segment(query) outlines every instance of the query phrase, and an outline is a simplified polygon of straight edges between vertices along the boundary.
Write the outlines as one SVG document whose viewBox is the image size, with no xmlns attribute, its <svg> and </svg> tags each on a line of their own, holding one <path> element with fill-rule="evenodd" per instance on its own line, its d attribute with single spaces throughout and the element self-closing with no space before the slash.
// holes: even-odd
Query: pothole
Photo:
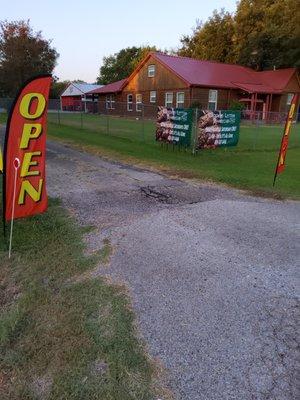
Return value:
<svg viewBox="0 0 300 400">
<path fill-rule="evenodd" d="M 172 199 L 173 200 L 171 195 L 167 193 L 163 193 L 159 191 L 154 187 L 150 186 L 145 186 L 147 187 L 141 187 L 140 189 L 143 195 L 144 195 L 147 197 L 153 198 L 158 201 L 164 203 L 169 203 L 167 204 L 173 203 Z"/>
</svg>

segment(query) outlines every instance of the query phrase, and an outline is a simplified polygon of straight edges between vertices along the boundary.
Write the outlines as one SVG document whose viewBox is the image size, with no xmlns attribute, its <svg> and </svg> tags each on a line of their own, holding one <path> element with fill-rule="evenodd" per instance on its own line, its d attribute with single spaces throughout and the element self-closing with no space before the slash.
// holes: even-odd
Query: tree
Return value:
<svg viewBox="0 0 300 400">
<path fill-rule="evenodd" d="M 235 50 L 237 62 L 249 66 L 253 67 L 258 70 L 285 67 L 300 66 L 300 13 L 299 2 L 292 0 L 241 0 L 238 4 L 235 19 L 235 40 L 236 46 Z"/>
<path fill-rule="evenodd" d="M 296 66 L 300 66 L 300 12 L 299 1 L 291 0 L 240 0 L 235 14 L 231 15 L 223 9 L 219 12 L 215 11 L 206 23 L 197 25 L 191 36 L 184 36 L 181 40 L 181 47 L 177 53 L 200 59 L 208 59 L 223 62 L 232 62 L 251 67 L 258 70 Z"/>
<path fill-rule="evenodd" d="M 198 22 L 191 36 L 183 36 L 181 40 L 182 46 L 179 50 L 179 55 L 181 55 L 204 60 L 210 60 L 222 62 L 232 62 L 234 59 L 233 45 L 234 21 L 230 13 L 226 12 L 223 8 L 221 11 L 214 10 L 212 17 L 210 17 L 206 23 Z"/>
<path fill-rule="evenodd" d="M 100 68 L 100 73 L 97 79 L 97 84 L 107 84 L 119 80 L 123 79 L 129 76 L 133 71 L 137 65 L 145 56 L 149 51 L 154 51 L 157 49 L 154 47 L 129 47 L 119 51 L 119 52 L 109 56 L 103 58 L 103 64 Z"/>
<path fill-rule="evenodd" d="M 0 85 L 1 91 L 0 96 L 14 96 L 20 87 L 26 80 L 35 75 L 46 73 L 52 73 L 55 66 L 58 55 L 55 49 L 51 47 L 51 41 L 43 38 L 41 32 L 34 32 L 30 26 L 29 21 L 22 20 L 10 22 L 5 21 L 0 23 Z"/>
<path fill-rule="evenodd" d="M 52 83 L 49 96 L 50 99 L 59 99 L 61 94 L 67 87 L 70 83 L 71 82 L 67 80 L 65 81 L 60 81 L 54 80 Z"/>
</svg>

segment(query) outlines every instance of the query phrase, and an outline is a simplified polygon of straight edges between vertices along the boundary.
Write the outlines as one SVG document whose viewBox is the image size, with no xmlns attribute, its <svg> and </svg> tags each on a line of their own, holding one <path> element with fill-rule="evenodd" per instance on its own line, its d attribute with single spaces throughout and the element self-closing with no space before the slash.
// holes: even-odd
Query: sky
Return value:
<svg viewBox="0 0 300 400">
<path fill-rule="evenodd" d="M 10 20 L 30 19 L 31 26 L 36 32 L 41 30 L 44 39 L 52 39 L 52 44 L 60 55 L 54 73 L 61 80 L 70 80 L 81 79 L 90 83 L 95 82 L 103 57 L 113 54 L 126 47 L 145 45 L 154 45 L 162 50 L 178 48 L 182 35 L 191 33 L 196 24 L 196 20 L 206 21 L 215 8 L 219 10 L 223 7 L 229 12 L 233 12 L 236 8 L 236 0 L 122 0 L 72 0 L 53 0 L 49 1 L 19 0 L 3 1 L 1 8 L 0 20 Z"/>
</svg>

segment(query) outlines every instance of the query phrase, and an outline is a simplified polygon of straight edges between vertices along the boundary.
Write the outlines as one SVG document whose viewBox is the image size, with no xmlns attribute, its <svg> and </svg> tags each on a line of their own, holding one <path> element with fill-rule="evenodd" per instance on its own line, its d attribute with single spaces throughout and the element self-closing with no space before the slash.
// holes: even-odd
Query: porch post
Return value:
<svg viewBox="0 0 300 400">
<path fill-rule="evenodd" d="M 188 108 L 190 108 L 192 103 L 192 88 L 190 85 L 189 90 L 189 101 Z"/>
<path fill-rule="evenodd" d="M 254 106 L 254 117 L 255 119 L 255 115 L 257 106 L 257 93 L 255 93 Z"/>
<path fill-rule="evenodd" d="M 227 99 L 227 110 L 229 107 L 231 95 L 231 89 L 228 90 Z"/>
<path fill-rule="evenodd" d="M 252 122 L 253 119 L 253 115 L 254 99 L 254 93 L 251 93 L 251 97 L 250 110 L 250 118 Z"/>
<path fill-rule="evenodd" d="M 269 105 L 269 95 L 268 93 L 266 99 L 265 114 L 265 120 L 268 121 L 268 115 L 269 109 L 268 111 Z"/>
<path fill-rule="evenodd" d="M 272 107 L 273 95 L 271 92 L 270 96 L 269 107 L 269 119 L 271 122 L 272 118 Z"/>
</svg>

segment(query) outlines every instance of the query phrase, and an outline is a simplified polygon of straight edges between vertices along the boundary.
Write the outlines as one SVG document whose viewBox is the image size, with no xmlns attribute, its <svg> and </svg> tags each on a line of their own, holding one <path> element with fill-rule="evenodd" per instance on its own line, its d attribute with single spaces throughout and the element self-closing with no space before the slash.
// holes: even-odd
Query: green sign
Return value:
<svg viewBox="0 0 300 400">
<path fill-rule="evenodd" d="M 223 111 L 219 111 L 201 110 L 198 116 L 197 123 L 197 136 L 196 149 L 210 148 L 214 148 L 222 146 L 233 146 L 237 145 L 239 138 L 240 112 L 227 110 Z"/>
<path fill-rule="evenodd" d="M 185 146 L 191 146 L 191 136 L 193 124 L 193 109 L 169 108 L 160 106 L 158 109 L 157 120 L 156 137 L 156 141 Z"/>
</svg>

